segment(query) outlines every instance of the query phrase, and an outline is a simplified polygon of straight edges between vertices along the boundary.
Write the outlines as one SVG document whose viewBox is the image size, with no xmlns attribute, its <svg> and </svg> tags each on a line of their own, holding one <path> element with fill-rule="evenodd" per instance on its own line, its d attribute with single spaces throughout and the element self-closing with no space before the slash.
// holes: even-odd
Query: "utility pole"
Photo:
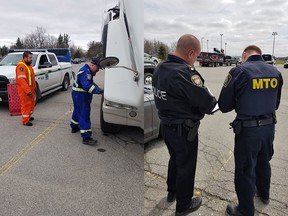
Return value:
<svg viewBox="0 0 288 216">
<path fill-rule="evenodd" d="M 209 49 L 208 48 L 208 42 L 209 40 L 207 38 L 207 53 Z"/>
<path fill-rule="evenodd" d="M 272 34 L 273 38 L 273 45 L 272 52 L 272 56 L 274 56 L 275 40 L 275 36 L 279 34 L 277 32 L 273 32 Z"/>
<path fill-rule="evenodd" d="M 201 40 L 202 50 L 203 52 L 203 41 L 204 37 L 201 37 Z"/>
<path fill-rule="evenodd" d="M 220 34 L 221 38 L 221 45 L 220 48 L 221 46 L 220 51 L 222 54 L 222 38 L 223 34 Z"/>
</svg>

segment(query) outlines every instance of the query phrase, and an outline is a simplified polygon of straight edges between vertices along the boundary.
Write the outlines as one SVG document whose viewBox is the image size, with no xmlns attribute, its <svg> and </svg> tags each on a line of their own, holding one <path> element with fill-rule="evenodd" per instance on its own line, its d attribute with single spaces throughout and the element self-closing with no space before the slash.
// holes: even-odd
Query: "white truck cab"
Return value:
<svg viewBox="0 0 288 216">
<path fill-rule="evenodd" d="M 104 57 L 111 56 L 116 56 L 119 60 L 118 67 L 105 69 L 104 88 L 104 94 L 102 99 L 101 114 L 101 128 L 104 133 L 114 133 L 119 131 L 120 125 L 135 126 L 144 129 L 143 91 L 144 87 L 144 72 L 143 65 L 144 59 L 143 55 L 144 51 L 144 32 L 143 21 L 144 17 L 143 10 L 143 0 L 120 0 L 117 6 L 107 11 L 102 36 L 103 51 Z"/>
</svg>

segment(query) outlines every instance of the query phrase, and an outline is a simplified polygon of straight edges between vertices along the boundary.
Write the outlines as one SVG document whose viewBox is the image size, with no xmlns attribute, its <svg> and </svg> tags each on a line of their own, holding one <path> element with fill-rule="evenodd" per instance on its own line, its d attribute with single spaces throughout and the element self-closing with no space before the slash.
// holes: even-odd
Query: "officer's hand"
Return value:
<svg viewBox="0 0 288 216">
<path fill-rule="evenodd" d="M 26 95 L 28 96 L 32 96 L 32 92 L 30 92 Z"/>
</svg>

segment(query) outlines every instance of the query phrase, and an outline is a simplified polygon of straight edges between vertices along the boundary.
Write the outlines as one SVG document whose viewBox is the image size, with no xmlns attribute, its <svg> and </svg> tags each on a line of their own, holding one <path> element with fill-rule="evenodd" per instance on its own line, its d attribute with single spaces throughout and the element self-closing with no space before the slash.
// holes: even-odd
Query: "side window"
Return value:
<svg viewBox="0 0 288 216">
<path fill-rule="evenodd" d="M 57 65 L 57 61 L 54 55 L 50 54 L 48 55 L 52 65 L 54 66 Z"/>
<path fill-rule="evenodd" d="M 48 62 L 47 56 L 46 55 L 42 55 L 40 58 L 40 60 L 39 64 L 42 65 L 46 62 Z"/>
</svg>

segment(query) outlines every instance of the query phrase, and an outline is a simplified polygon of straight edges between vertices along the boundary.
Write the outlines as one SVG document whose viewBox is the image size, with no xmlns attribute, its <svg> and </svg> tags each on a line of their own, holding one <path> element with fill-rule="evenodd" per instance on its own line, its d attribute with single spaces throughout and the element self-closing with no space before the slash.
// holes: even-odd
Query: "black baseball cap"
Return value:
<svg viewBox="0 0 288 216">
<path fill-rule="evenodd" d="M 91 63 L 99 67 L 101 67 L 99 65 L 100 59 L 96 57 L 93 57 L 91 61 Z"/>
</svg>

